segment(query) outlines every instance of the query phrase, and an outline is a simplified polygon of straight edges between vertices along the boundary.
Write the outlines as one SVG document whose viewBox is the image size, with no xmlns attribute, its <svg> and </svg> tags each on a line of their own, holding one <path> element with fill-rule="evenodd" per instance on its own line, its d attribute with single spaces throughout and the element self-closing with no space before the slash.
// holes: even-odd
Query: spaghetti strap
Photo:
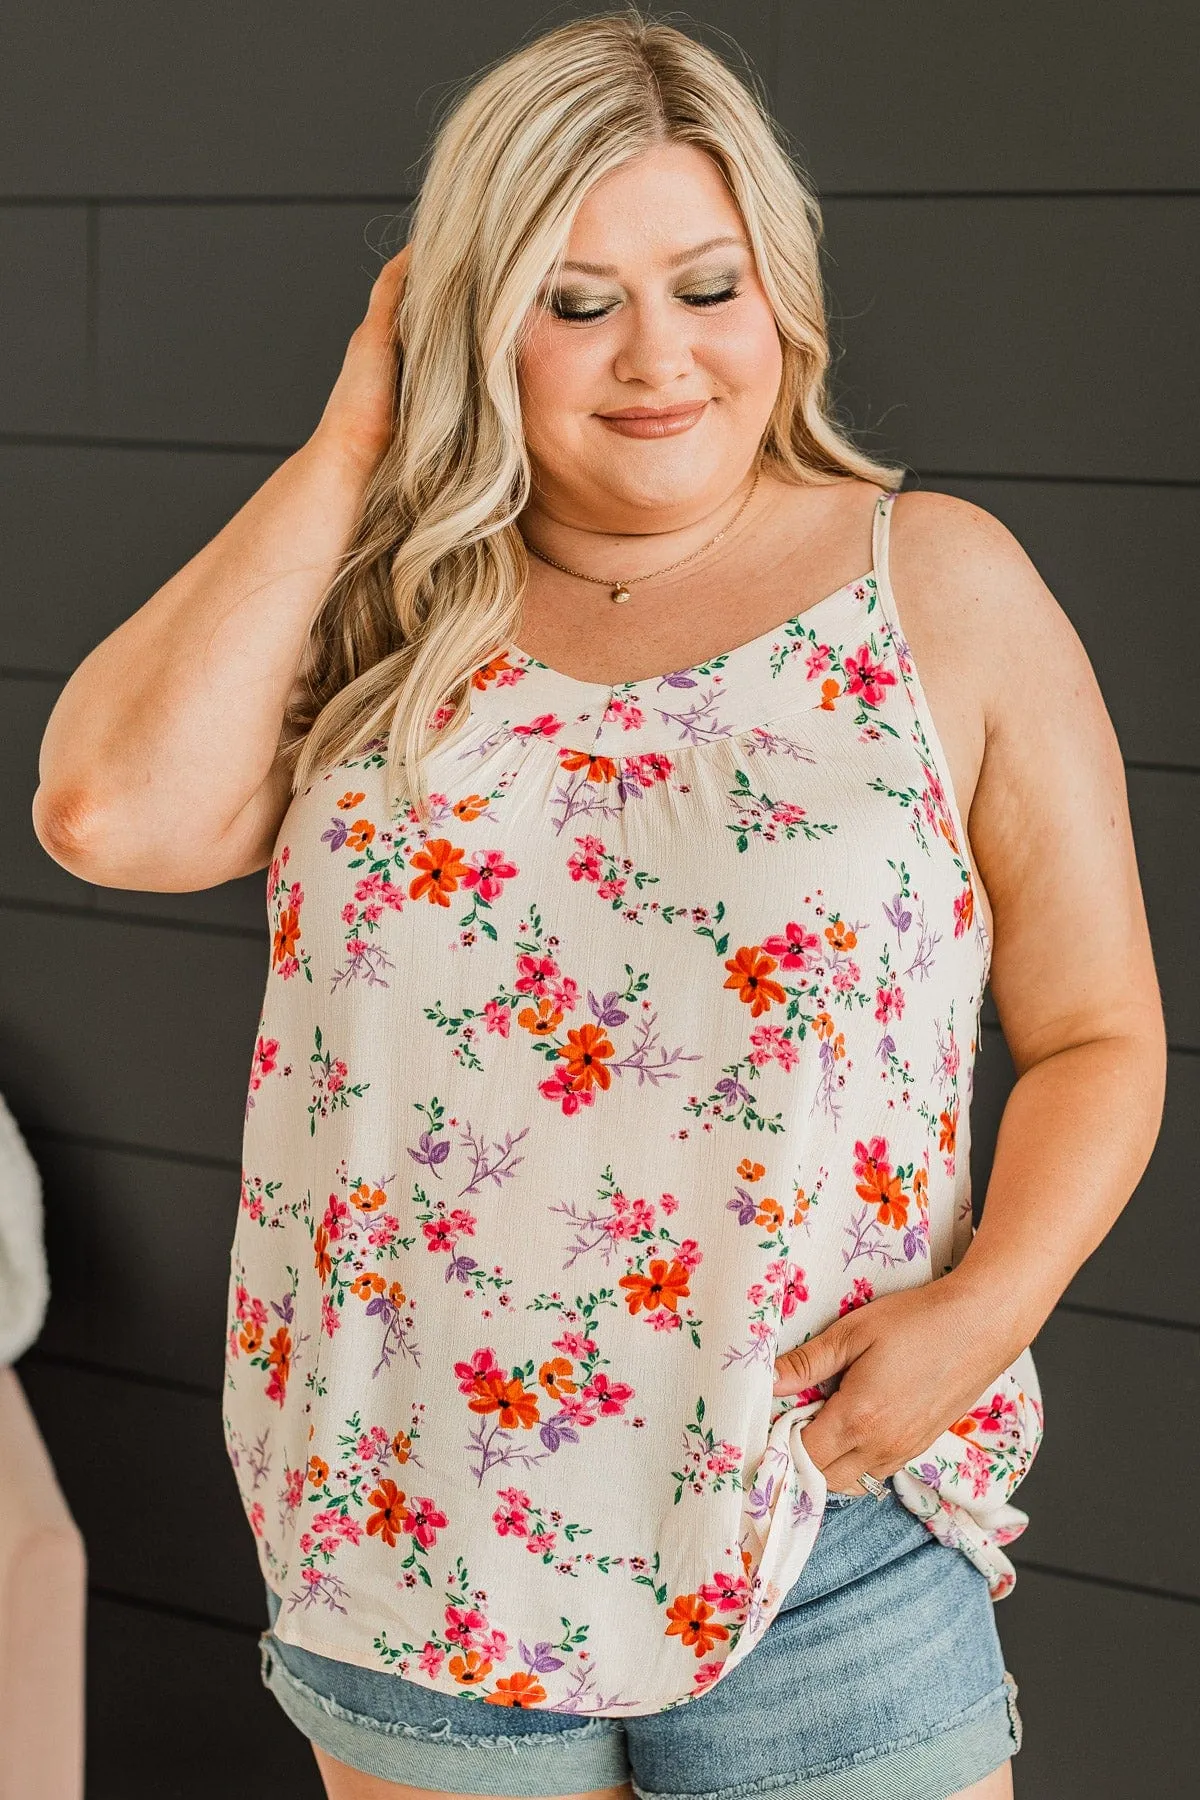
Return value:
<svg viewBox="0 0 1200 1800">
<path fill-rule="evenodd" d="M 890 528 L 894 505 L 900 490 L 893 490 L 879 497 L 874 508 L 872 534 L 872 562 L 876 585 L 878 604 L 902 664 L 907 663 L 907 647 L 901 627 L 890 576 Z"/>
</svg>

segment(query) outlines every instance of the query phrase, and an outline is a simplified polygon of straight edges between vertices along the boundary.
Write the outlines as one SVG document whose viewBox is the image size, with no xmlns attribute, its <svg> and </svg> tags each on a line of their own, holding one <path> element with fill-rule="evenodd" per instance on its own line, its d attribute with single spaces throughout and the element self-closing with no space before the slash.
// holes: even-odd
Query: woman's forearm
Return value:
<svg viewBox="0 0 1200 1800">
<path fill-rule="evenodd" d="M 1013 1087 L 1003 1112 L 980 1224 L 956 1268 L 943 1278 L 973 1297 L 974 1309 L 999 1331 L 1014 1356 L 1031 1342 L 1079 1268 L 1106 1236 L 1132 1194 L 1147 1165 L 1162 1119 L 1166 1061 L 1164 1036 L 1154 1028 L 1141 1033 L 1103 1038 L 1066 1048 L 1028 1067 Z"/>
<path fill-rule="evenodd" d="M 68 680 L 51 714 L 43 739 L 34 814 L 39 833 L 70 848 L 74 871 L 104 884 L 152 887 L 187 847 L 198 869 L 271 770 L 286 705 L 311 621 L 349 537 L 370 472 L 365 462 L 320 430 L 284 462 L 212 539 L 134 614 L 92 650 Z"/>
</svg>

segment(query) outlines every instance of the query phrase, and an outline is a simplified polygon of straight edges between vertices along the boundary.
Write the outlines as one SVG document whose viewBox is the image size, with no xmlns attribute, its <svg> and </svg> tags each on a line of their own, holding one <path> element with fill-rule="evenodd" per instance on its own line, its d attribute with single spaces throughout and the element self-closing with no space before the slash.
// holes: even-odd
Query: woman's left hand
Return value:
<svg viewBox="0 0 1200 1800">
<path fill-rule="evenodd" d="M 858 1478 L 864 1470 L 882 1480 L 925 1451 L 941 1433 L 965 1415 L 1021 1347 L 1009 1348 L 988 1308 L 944 1277 L 917 1288 L 889 1293 L 845 1313 L 814 1337 L 777 1357 L 774 1395 L 795 1394 L 844 1370 L 840 1384 L 803 1429 L 804 1446 L 834 1491 L 862 1493 Z"/>
</svg>

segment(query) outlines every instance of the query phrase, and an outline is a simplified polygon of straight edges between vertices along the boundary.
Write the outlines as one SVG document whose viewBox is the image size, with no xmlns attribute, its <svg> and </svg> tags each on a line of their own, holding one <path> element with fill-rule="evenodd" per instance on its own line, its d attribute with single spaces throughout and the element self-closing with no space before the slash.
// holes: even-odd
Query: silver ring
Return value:
<svg viewBox="0 0 1200 1800">
<path fill-rule="evenodd" d="M 885 1483 L 872 1475 L 864 1471 L 858 1478 L 864 1489 L 878 1500 L 882 1500 L 888 1496 L 889 1491 Z"/>
</svg>

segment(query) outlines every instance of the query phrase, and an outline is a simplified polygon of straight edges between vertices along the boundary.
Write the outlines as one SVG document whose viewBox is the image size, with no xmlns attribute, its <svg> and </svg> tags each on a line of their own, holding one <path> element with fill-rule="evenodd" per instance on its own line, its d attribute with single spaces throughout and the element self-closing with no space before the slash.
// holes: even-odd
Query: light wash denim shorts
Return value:
<svg viewBox="0 0 1200 1800">
<path fill-rule="evenodd" d="M 278 1642 L 268 1628 L 260 1637 L 262 1680 L 300 1731 L 333 1757 L 369 1774 L 437 1792 L 507 1797 L 568 1796 L 629 1782 L 640 1800 L 733 1800 L 762 1795 L 774 1800 L 943 1800 L 987 1775 L 1020 1749 L 1022 1729 L 1013 1677 L 1005 1668 L 986 1579 L 960 1551 L 941 1544 L 900 1501 L 889 1484 L 886 1499 L 831 1493 L 815 1547 L 764 1638 L 746 1658 L 700 1697 L 666 1711 L 620 1719 L 490 1706 L 425 1688 L 393 1673 L 357 1667 Z M 281 1602 L 268 1588 L 268 1616 L 273 1627 Z"/>
</svg>

